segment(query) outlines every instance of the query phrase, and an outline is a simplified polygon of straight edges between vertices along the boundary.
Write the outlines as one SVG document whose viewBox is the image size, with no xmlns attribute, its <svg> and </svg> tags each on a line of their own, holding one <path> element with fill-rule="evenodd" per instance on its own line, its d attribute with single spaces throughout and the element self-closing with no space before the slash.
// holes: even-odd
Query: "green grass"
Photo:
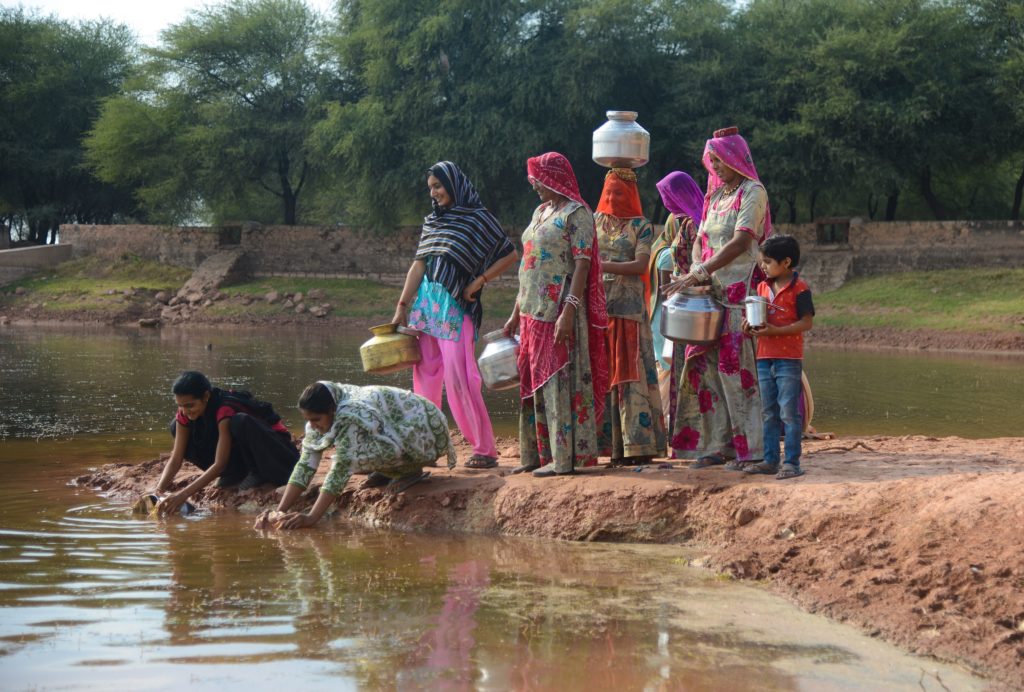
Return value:
<svg viewBox="0 0 1024 692">
<path fill-rule="evenodd" d="M 1012 333 L 1024 333 L 1024 269 L 923 271 L 852 280 L 835 292 L 815 296 L 816 324 L 827 326 L 848 326 L 870 328 L 925 329 L 965 332 L 994 331 Z"/>
<path fill-rule="evenodd" d="M 173 291 L 182 285 L 192 273 L 188 269 L 127 257 L 112 261 L 95 257 L 88 257 L 70 261 L 23 278 L 2 288 L 6 293 L 23 286 L 27 292 L 24 296 L 0 295 L 0 305 L 46 304 L 43 311 L 57 313 L 84 311 L 117 312 L 125 308 L 121 295 L 124 290 L 131 288 L 154 291 L 164 290 Z M 116 295 L 108 295 L 111 290 Z"/>
</svg>

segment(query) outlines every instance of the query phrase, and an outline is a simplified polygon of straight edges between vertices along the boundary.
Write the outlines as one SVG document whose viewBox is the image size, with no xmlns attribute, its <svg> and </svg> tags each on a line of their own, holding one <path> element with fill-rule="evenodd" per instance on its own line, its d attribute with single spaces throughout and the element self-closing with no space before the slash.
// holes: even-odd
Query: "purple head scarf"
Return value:
<svg viewBox="0 0 1024 692">
<path fill-rule="evenodd" d="M 672 171 L 655 185 L 667 210 L 676 216 L 685 215 L 692 220 L 695 226 L 700 226 L 704 201 L 704 194 L 691 176 L 684 172 L 678 171 Z"/>
</svg>

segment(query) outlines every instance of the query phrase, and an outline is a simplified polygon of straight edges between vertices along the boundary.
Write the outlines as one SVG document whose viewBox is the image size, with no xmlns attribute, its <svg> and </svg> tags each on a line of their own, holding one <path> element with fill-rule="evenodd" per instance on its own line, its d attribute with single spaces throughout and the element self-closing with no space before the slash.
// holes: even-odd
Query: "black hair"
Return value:
<svg viewBox="0 0 1024 692">
<path fill-rule="evenodd" d="M 305 388 L 300 397 L 298 403 L 298 407 L 302 410 L 312 413 L 322 414 L 325 413 L 334 413 L 337 404 L 331 391 L 322 382 L 317 382 Z"/>
<path fill-rule="evenodd" d="M 212 391 L 212 385 L 206 376 L 200 372 L 196 371 L 183 371 L 174 382 L 172 386 L 172 393 L 176 395 L 190 395 L 198 399 L 202 398 L 205 393 Z"/>
<path fill-rule="evenodd" d="M 800 249 L 798 241 L 792 235 L 773 235 L 763 242 L 760 247 L 760 251 L 763 255 L 772 259 L 780 263 L 787 258 L 791 259 L 790 267 L 794 268 L 799 265 L 800 257 Z"/>
</svg>

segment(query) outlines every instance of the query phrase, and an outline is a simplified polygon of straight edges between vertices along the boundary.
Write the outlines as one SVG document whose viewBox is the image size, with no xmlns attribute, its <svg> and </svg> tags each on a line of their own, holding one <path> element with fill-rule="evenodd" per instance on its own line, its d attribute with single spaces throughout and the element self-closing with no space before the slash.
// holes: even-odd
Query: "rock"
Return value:
<svg viewBox="0 0 1024 692">
<path fill-rule="evenodd" d="M 314 306 L 309 309 L 310 314 L 318 318 L 322 318 L 326 316 L 326 311 L 323 310 L 321 306 Z"/>
<path fill-rule="evenodd" d="M 264 298 L 267 303 L 271 304 L 275 304 L 281 300 L 281 296 L 279 292 L 275 290 L 276 291 L 271 291 L 265 294 Z"/>
<path fill-rule="evenodd" d="M 734 518 L 736 526 L 744 526 L 748 524 L 758 517 L 759 513 L 753 509 L 744 507 L 738 510 L 735 514 Z"/>
<path fill-rule="evenodd" d="M 154 299 L 157 303 L 164 304 L 168 304 L 169 298 L 169 294 L 165 291 L 158 291 L 154 297 Z"/>
<path fill-rule="evenodd" d="M 792 528 L 787 527 L 780 530 L 776 535 L 777 539 L 778 538 L 789 540 L 796 537 L 796 533 Z"/>
<path fill-rule="evenodd" d="M 14 293 L 19 296 L 24 295 L 28 292 L 27 291 L 24 286 L 20 286 L 15 289 Z"/>
<path fill-rule="evenodd" d="M 203 293 L 195 291 L 194 292 L 190 292 L 185 295 L 185 299 L 188 303 L 193 304 L 200 303 L 203 299 Z"/>
<path fill-rule="evenodd" d="M 501 452 L 501 457 L 508 458 L 520 458 L 520 450 L 518 446 L 510 446 Z"/>
<path fill-rule="evenodd" d="M 27 307 L 31 310 L 36 310 L 40 308 L 42 306 L 38 303 L 32 303 Z"/>
<path fill-rule="evenodd" d="M 252 304 L 254 302 L 252 297 L 248 296 L 247 296 L 242 299 L 242 303 L 244 306 L 248 306 Z"/>
<path fill-rule="evenodd" d="M 228 298 L 228 294 L 218 290 L 214 294 L 211 299 L 215 301 L 220 301 L 224 300 Z"/>
<path fill-rule="evenodd" d="M 208 308 L 212 306 L 214 304 L 212 299 L 207 299 L 202 303 L 202 307 L 204 308 Z"/>
<path fill-rule="evenodd" d="M 136 295 L 136 292 L 134 288 L 123 289 L 122 294 L 127 297 L 131 297 Z"/>
<path fill-rule="evenodd" d="M 299 292 L 296 292 L 292 297 L 292 299 L 295 304 L 298 304 L 302 303 L 304 298 L 303 293 Z"/>
<path fill-rule="evenodd" d="M 330 312 L 333 308 L 332 304 L 328 303 L 322 303 L 320 307 L 326 312 L 324 313 Z"/>
<path fill-rule="evenodd" d="M 296 306 L 295 305 L 290 298 L 285 300 L 282 304 L 282 308 L 286 310 L 290 310 L 294 308 Z"/>
<path fill-rule="evenodd" d="M 169 300 L 167 304 L 170 306 L 176 306 L 181 303 L 181 298 L 177 296 L 174 296 Z"/>
<path fill-rule="evenodd" d="M 117 292 L 113 289 L 108 289 L 105 293 L 105 295 L 113 295 Z"/>
<path fill-rule="evenodd" d="M 6 316 L 0 316 L 0 326 L 6 326 L 10 324 L 11 322 L 10 318 Z"/>
<path fill-rule="evenodd" d="M 293 310 L 297 314 L 304 314 L 307 310 L 306 305 L 303 303 L 298 303 Z"/>
<path fill-rule="evenodd" d="M 159 326 L 160 322 L 160 318 L 141 318 L 138 323 L 140 327 L 155 327 Z"/>
<path fill-rule="evenodd" d="M 307 296 L 310 300 L 323 300 L 326 296 L 325 292 L 321 289 L 315 288 L 308 291 Z"/>
</svg>

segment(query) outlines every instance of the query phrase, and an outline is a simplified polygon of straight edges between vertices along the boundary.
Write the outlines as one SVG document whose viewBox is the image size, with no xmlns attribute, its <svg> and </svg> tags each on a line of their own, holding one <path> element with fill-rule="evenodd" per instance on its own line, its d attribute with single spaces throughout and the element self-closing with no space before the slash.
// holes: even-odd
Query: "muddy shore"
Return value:
<svg viewBox="0 0 1024 692">
<path fill-rule="evenodd" d="M 675 543 L 701 547 L 707 554 L 696 563 L 739 579 L 759 581 L 808 610 L 853 625 L 915 653 L 960 663 L 992 679 L 997 689 L 1024 689 L 1024 556 L 1019 535 L 1024 522 L 1024 437 L 975 440 L 911 436 L 842 438 L 806 442 L 804 477 L 784 482 L 713 468 L 697 472 L 673 461 L 673 468 L 610 469 L 602 465 L 568 477 L 542 480 L 508 473 L 519 463 L 515 439 L 502 439 L 500 468 L 485 471 L 433 468 L 431 479 L 399 495 L 361 487 L 362 477 L 353 478 L 329 517 L 404 530 L 533 536 L 559 539 Z M 131 500 L 155 485 L 163 460 L 107 465 L 75 481 L 109 496 Z M 196 504 L 210 510 L 255 512 L 276 503 L 276 490 L 268 487 L 251 491 L 203 491 Z M 469 449 L 460 441 L 460 460 L 468 459 Z M 178 483 L 186 485 L 192 473 L 181 473 Z"/>
</svg>

